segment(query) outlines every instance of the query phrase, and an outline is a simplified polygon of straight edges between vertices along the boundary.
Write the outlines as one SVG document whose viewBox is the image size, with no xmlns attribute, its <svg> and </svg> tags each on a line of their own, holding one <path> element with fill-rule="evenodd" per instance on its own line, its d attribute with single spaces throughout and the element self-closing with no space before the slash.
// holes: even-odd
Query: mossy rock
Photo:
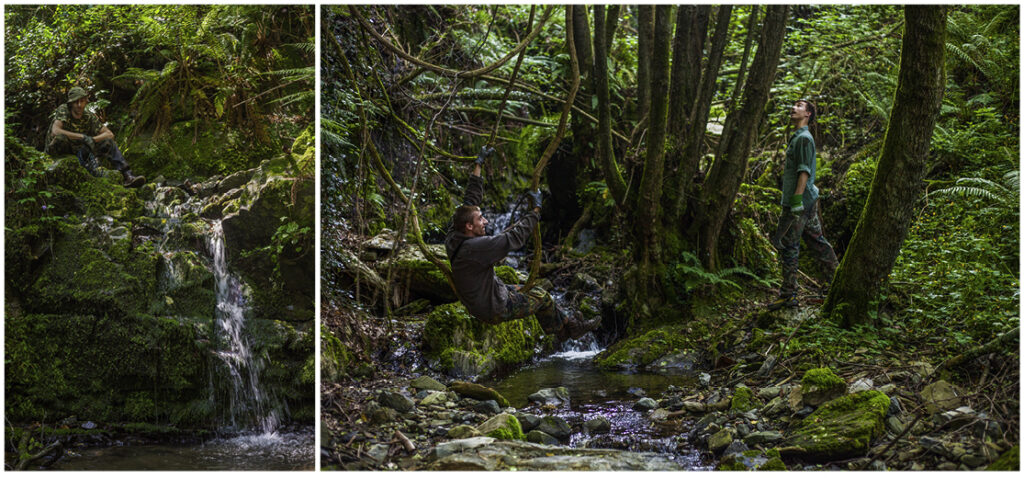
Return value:
<svg viewBox="0 0 1024 478">
<path fill-rule="evenodd" d="M 618 342 L 600 354 L 594 362 L 600 367 L 606 369 L 618 369 L 641 368 L 653 365 L 659 358 L 682 353 L 692 353 L 696 344 L 694 340 L 688 336 L 682 325 L 667 325 L 646 332 L 639 336 Z"/>
<path fill-rule="evenodd" d="M 834 373 L 829 367 L 817 368 L 808 370 L 804 375 L 801 382 L 803 401 L 806 405 L 812 406 L 816 406 L 840 396 L 846 393 L 848 387 L 845 381 Z"/>
<path fill-rule="evenodd" d="M 738 412 L 746 412 L 762 406 L 761 402 L 759 401 L 750 388 L 739 386 L 735 390 L 731 400 L 730 410 Z"/>
<path fill-rule="evenodd" d="M 424 329 L 425 349 L 428 356 L 440 361 L 442 367 L 448 370 L 453 370 L 453 357 L 458 356 L 478 357 L 481 361 L 492 360 L 497 369 L 505 369 L 529 361 L 538 347 L 545 348 L 550 347 L 551 337 L 543 337 L 543 331 L 533 316 L 501 323 L 496 325 L 487 324 L 469 315 L 461 303 L 455 302 L 437 307 L 428 315 Z"/>
<path fill-rule="evenodd" d="M 354 359 L 352 352 L 321 323 L 321 377 L 324 382 L 329 383 L 338 381 L 347 373 L 347 369 Z"/>
<path fill-rule="evenodd" d="M 507 413 L 501 413 L 489 419 L 480 425 L 476 427 L 479 433 L 486 436 L 500 440 L 525 440 L 526 437 L 518 420 L 515 416 Z"/>
<path fill-rule="evenodd" d="M 881 436 L 885 428 L 884 420 L 890 404 L 890 399 L 883 393 L 871 390 L 843 396 L 824 404 L 800 423 L 785 441 L 787 454 L 816 459 L 820 461 L 830 461 L 865 455 L 868 451 L 872 440 Z"/>
<path fill-rule="evenodd" d="M 1016 471 L 1020 469 L 1019 464 L 1019 445 L 1016 445 L 1005 452 L 985 469 L 987 470 L 992 471 Z"/>
<path fill-rule="evenodd" d="M 425 257 L 417 247 L 411 245 L 404 248 L 398 257 L 379 264 L 378 268 L 382 276 L 391 276 L 393 284 L 408 291 L 410 301 L 420 298 L 425 298 L 434 303 L 447 303 L 459 300 L 455 294 L 443 273 L 431 262 Z M 430 252 L 439 260 L 448 263 L 442 248 L 433 247 Z"/>
</svg>

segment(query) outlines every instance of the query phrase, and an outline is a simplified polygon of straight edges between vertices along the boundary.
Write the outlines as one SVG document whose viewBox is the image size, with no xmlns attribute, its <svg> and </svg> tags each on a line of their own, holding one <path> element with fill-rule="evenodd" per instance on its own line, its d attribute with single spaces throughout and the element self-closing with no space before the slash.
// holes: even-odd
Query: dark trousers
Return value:
<svg viewBox="0 0 1024 478">
<path fill-rule="evenodd" d="M 71 139 L 65 135 L 55 135 L 46 146 L 45 151 L 49 155 L 74 154 L 78 156 L 80 161 L 87 160 L 89 152 L 88 148 L 83 141 L 79 139 L 75 140 Z M 107 139 L 96 143 L 96 147 L 94 152 L 97 157 L 101 157 L 109 159 L 114 168 L 120 171 L 124 171 L 129 167 L 124 157 L 113 139 Z"/>
<path fill-rule="evenodd" d="M 830 282 L 838 265 L 837 257 L 832 247 L 823 234 L 822 227 L 817 215 L 817 201 L 813 206 L 805 209 L 801 215 L 793 221 L 781 239 L 782 246 L 779 250 L 783 276 L 783 281 L 780 295 L 794 295 L 797 291 L 797 282 L 800 242 L 802 237 L 817 259 L 821 262 L 826 276 L 825 280 Z M 783 207 L 783 215 L 790 214 L 788 208 Z M 780 227 L 786 226 L 787 221 L 781 220 Z"/>
<path fill-rule="evenodd" d="M 505 311 L 502 315 L 496 318 L 498 323 L 523 318 L 534 315 L 545 332 L 550 333 L 560 330 L 563 324 L 564 319 L 550 294 L 539 286 L 534 286 L 524 292 L 513 285 L 506 285 L 508 292 L 508 300 Z"/>
</svg>

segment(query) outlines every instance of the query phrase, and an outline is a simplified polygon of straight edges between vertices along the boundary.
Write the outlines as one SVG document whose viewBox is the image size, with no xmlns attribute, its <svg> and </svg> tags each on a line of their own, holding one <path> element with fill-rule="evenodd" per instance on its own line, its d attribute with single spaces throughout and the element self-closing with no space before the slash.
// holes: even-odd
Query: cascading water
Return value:
<svg viewBox="0 0 1024 478">
<path fill-rule="evenodd" d="M 251 428 L 264 434 L 273 434 L 278 427 L 279 421 L 276 410 L 271 406 L 264 390 L 260 387 L 259 378 L 261 363 L 252 353 L 250 341 L 245 331 L 247 305 L 240 280 L 227 270 L 223 228 L 219 220 L 212 224 L 209 240 L 209 247 L 213 262 L 217 304 L 215 329 L 224 348 L 215 352 L 226 367 L 231 381 L 230 388 L 229 417 L 232 429 L 238 430 Z"/>
</svg>

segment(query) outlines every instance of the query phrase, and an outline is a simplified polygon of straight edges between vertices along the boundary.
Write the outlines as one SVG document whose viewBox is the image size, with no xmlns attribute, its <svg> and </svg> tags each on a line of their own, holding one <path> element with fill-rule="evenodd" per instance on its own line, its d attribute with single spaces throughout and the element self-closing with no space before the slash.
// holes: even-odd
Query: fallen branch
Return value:
<svg viewBox="0 0 1024 478">
<path fill-rule="evenodd" d="M 1019 339 L 1019 325 L 1011 330 L 999 336 L 985 344 L 968 350 L 956 356 L 946 360 L 935 369 L 931 375 L 933 376 L 942 370 L 946 370 L 978 357 L 985 354 L 998 351 L 1002 346 L 1014 339 Z"/>
</svg>

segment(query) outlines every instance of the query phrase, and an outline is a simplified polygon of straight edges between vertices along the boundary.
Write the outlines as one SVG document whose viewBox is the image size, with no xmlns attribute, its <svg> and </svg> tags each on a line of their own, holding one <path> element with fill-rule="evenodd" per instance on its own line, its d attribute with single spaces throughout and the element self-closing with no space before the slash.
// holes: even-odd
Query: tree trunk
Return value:
<svg viewBox="0 0 1024 478">
<path fill-rule="evenodd" d="M 945 50 L 946 6 L 906 6 L 905 11 L 906 28 L 902 47 L 897 89 L 882 151 L 868 198 L 855 231 L 834 280 L 833 286 L 822 311 L 845 327 L 867 322 L 870 301 L 875 298 L 880 286 L 887 278 L 898 256 L 909 227 L 914 219 L 914 207 L 921 194 L 931 138 L 943 97 L 945 76 L 944 68 Z"/>
<path fill-rule="evenodd" d="M 720 144 L 715 161 L 704 184 L 698 210 L 693 212 L 700 215 L 694 223 L 698 249 L 705 266 L 713 270 L 718 268 L 717 251 L 718 237 L 730 211 L 745 174 L 749 152 L 756 137 L 758 127 L 778 65 L 789 6 L 772 4 L 768 9 L 759 47 L 755 56 L 741 106 L 737 112 L 727 118 L 725 126 L 729 140 Z"/>
<path fill-rule="evenodd" d="M 636 119 L 638 123 L 649 113 L 651 97 L 650 83 L 651 79 L 651 60 L 652 44 L 654 40 L 654 15 L 655 7 L 651 5 L 637 5 L 638 32 L 637 39 L 637 112 Z"/>
<path fill-rule="evenodd" d="M 652 100 L 650 110 L 650 127 L 646 142 L 646 159 L 640 187 L 640 201 L 638 209 L 637 237 L 644 237 L 641 261 L 648 271 L 654 271 L 661 262 L 660 245 L 663 239 L 660 210 L 664 172 L 664 158 L 666 131 L 669 64 L 669 54 L 671 35 L 671 6 L 661 5 L 655 7 L 653 41 L 649 53 L 651 60 L 651 82 L 650 89 Z M 657 283 L 656 279 L 652 277 L 651 283 Z"/>
<path fill-rule="evenodd" d="M 594 65 L 593 81 L 598 99 L 598 155 L 605 179 L 606 185 L 617 205 L 624 206 L 627 186 L 616 163 L 612 146 L 610 98 L 607 67 L 609 38 L 613 37 L 616 17 L 609 16 L 606 22 L 605 13 L 605 7 L 601 5 L 594 5 L 594 21 L 595 29 L 593 37 Z"/>
<path fill-rule="evenodd" d="M 673 137 L 682 137 L 686 130 L 686 119 L 694 103 L 700 79 L 700 69 L 710 12 L 710 5 L 692 6 L 683 6 L 678 7 L 675 37 L 673 43 L 673 51 L 669 115 L 669 131 Z"/>
<path fill-rule="evenodd" d="M 702 155 L 708 117 L 723 57 L 723 53 L 728 40 L 728 33 L 732 7 L 728 5 L 718 6 L 715 30 L 706 66 L 703 71 L 694 102 L 686 122 L 688 126 L 681 151 L 681 159 L 678 173 L 680 184 L 675 205 L 675 216 L 683 215 L 683 209 L 693 188 L 693 178 L 697 170 Z"/>
<path fill-rule="evenodd" d="M 735 85 L 732 93 L 727 100 L 725 109 L 727 114 L 731 114 L 737 101 L 741 94 L 745 75 L 748 64 L 749 55 L 754 39 L 756 35 L 759 5 L 752 5 L 748 18 L 746 38 Z"/>
</svg>

